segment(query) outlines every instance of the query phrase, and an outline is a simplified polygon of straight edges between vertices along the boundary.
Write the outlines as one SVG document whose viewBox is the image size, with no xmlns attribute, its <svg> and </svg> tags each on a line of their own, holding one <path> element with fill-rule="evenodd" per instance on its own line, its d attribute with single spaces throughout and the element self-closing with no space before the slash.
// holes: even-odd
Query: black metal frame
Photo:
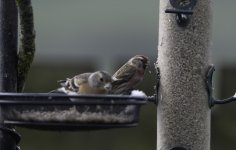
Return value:
<svg viewBox="0 0 236 150">
<path fill-rule="evenodd" d="M 119 95 L 95 95 L 97 94 L 91 95 L 68 95 L 61 93 L 5 93 L 7 92 L 1 93 L 0 91 L 0 104 L 2 105 L 6 104 L 23 105 L 27 104 L 30 105 L 72 105 L 80 104 L 89 105 L 97 105 L 101 104 L 106 105 L 129 105 L 133 104 L 137 105 L 140 104 L 144 104 L 148 101 L 152 102 L 156 102 L 156 96 L 143 96 Z M 78 101 L 68 101 L 68 99 L 78 99 Z M 67 101 L 64 100 L 66 99 Z M 112 101 L 115 100 L 117 101 Z"/>
<path fill-rule="evenodd" d="M 15 0 L 0 0 L 0 92 L 16 92 L 17 77 L 17 39 L 18 33 L 17 35 L 18 19 L 18 15 Z M 20 142 L 20 137 L 18 133 L 16 132 L 12 126 L 5 125 L 3 122 L 4 118 L 2 112 L 2 105 L 0 105 L 0 135 L 1 133 L 0 140 L 0 149 L 3 150 L 15 150 L 20 148 L 16 145 Z"/>
</svg>

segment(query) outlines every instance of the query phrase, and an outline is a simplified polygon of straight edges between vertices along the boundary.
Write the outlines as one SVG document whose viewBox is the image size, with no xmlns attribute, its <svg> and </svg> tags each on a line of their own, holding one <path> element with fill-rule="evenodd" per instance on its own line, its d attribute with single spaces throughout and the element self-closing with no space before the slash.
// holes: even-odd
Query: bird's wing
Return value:
<svg viewBox="0 0 236 150">
<path fill-rule="evenodd" d="M 56 91 L 59 91 L 57 90 L 61 91 L 61 89 L 67 90 L 70 91 L 77 92 L 79 90 L 79 86 L 82 84 L 86 83 L 88 81 L 88 77 L 89 77 L 91 73 L 84 73 L 77 75 L 72 78 L 68 78 L 65 80 L 59 80 L 58 82 L 61 86 L 62 88 L 57 89 Z"/>
<path fill-rule="evenodd" d="M 136 70 L 133 66 L 127 65 L 122 66 L 112 77 L 113 79 L 114 77 L 115 82 L 117 79 L 117 81 L 121 80 L 125 82 L 125 81 L 129 81 L 135 74 Z"/>
<path fill-rule="evenodd" d="M 82 73 L 84 74 L 75 75 L 77 76 L 73 77 L 76 81 L 77 84 L 80 85 L 84 83 L 87 83 L 88 81 L 88 79 L 91 74 L 92 73 Z"/>
</svg>

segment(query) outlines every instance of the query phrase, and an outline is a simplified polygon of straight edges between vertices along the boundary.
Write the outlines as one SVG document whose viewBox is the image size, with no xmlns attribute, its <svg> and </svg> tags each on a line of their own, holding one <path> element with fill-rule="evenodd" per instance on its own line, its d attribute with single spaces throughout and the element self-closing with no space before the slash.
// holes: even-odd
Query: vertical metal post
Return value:
<svg viewBox="0 0 236 150">
<path fill-rule="evenodd" d="M 16 75 L 17 71 L 17 23 L 18 21 L 16 3 L 15 5 L 15 0 L 0 0 L 0 92 L 16 92 L 16 83 L 17 79 Z M 3 150 L 16 150 L 17 146 L 16 146 L 19 139 L 18 135 L 15 133 L 13 129 L 8 127 L 4 126 L 3 122 L 3 118 L 1 106 L 0 107 L 0 149 Z"/>
<path fill-rule="evenodd" d="M 157 150 L 175 150 L 181 149 L 192 150 L 210 150 L 210 110 L 208 106 L 208 96 L 205 83 L 207 70 L 210 63 L 209 57 L 211 42 L 212 9 L 212 0 L 198 0 L 193 10 L 193 14 L 189 16 L 190 20 L 186 26 L 179 26 L 176 20 L 176 14 L 169 13 L 165 13 L 165 10 L 172 7 L 169 0 L 160 0 L 159 34 L 158 57 L 157 61 L 160 71 L 160 81 L 159 94 L 160 98 L 157 111 Z"/>
</svg>

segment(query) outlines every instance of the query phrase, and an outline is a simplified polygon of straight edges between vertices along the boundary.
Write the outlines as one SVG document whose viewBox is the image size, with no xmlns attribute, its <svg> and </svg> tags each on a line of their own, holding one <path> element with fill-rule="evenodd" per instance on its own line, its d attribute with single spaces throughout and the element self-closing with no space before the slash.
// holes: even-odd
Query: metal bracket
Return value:
<svg viewBox="0 0 236 150">
<path fill-rule="evenodd" d="M 18 134 L 14 128 L 9 128 L 2 125 L 0 125 L 0 130 L 3 132 L 7 133 L 11 136 L 12 136 L 16 143 L 16 145 L 20 142 L 21 138 L 20 134 Z M 16 150 L 20 150 L 20 147 L 18 146 L 16 146 Z"/>
<path fill-rule="evenodd" d="M 213 90 L 212 79 L 213 81 L 213 74 L 215 70 L 215 69 L 214 65 L 210 65 L 207 72 L 206 84 L 208 95 L 208 104 L 210 109 L 213 105 L 214 106 Z"/>
<path fill-rule="evenodd" d="M 154 96 L 148 96 L 147 99 L 149 102 L 152 102 L 157 105 L 158 103 L 158 99 L 156 94 L 152 95 Z"/>
<path fill-rule="evenodd" d="M 148 96 L 148 101 L 150 102 L 154 102 L 154 104 L 158 105 L 159 99 L 159 95 L 158 97 L 159 92 L 160 80 L 160 69 L 157 64 L 158 63 L 155 63 L 156 75 L 156 85 L 154 86 L 155 94 L 152 96 Z"/>
<path fill-rule="evenodd" d="M 214 65 L 210 65 L 210 66 L 207 73 L 207 77 L 206 84 L 208 95 L 208 100 L 209 108 L 213 107 L 216 104 L 226 104 L 231 102 L 236 101 L 236 94 L 233 96 L 222 100 L 216 99 L 213 97 L 213 86 L 212 84 L 213 74 L 215 70 L 215 69 Z"/>
<path fill-rule="evenodd" d="M 167 10 L 166 8 L 165 13 L 175 13 L 176 15 L 176 20 L 177 24 L 181 27 L 186 27 L 188 24 L 190 19 L 190 15 L 194 14 L 193 13 L 193 9 L 197 2 L 197 0 L 169 0 L 171 5 L 174 8 L 168 9 Z"/>
</svg>

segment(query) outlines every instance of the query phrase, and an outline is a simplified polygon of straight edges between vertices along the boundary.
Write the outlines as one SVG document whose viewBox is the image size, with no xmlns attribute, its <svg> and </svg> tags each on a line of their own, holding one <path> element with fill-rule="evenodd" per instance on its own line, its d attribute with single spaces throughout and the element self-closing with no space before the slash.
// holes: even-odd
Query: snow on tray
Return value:
<svg viewBox="0 0 236 150">
<path fill-rule="evenodd" d="M 131 96 L 144 97 L 148 96 L 142 91 L 140 90 L 134 90 L 131 92 Z"/>
</svg>

